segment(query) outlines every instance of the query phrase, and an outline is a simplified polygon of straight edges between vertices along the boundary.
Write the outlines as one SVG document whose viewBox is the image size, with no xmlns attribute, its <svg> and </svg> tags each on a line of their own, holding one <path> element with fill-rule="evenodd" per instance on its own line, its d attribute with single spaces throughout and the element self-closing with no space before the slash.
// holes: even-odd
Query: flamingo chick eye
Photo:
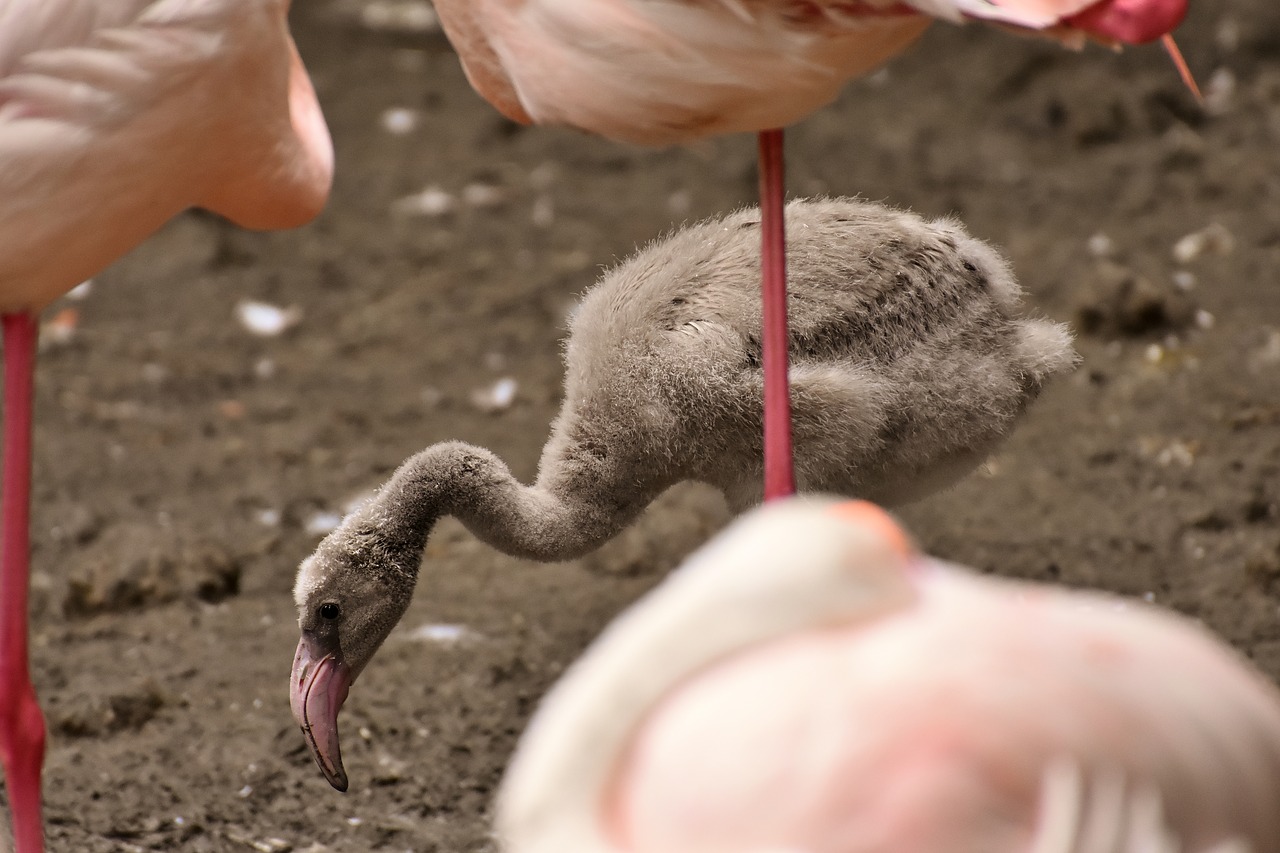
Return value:
<svg viewBox="0 0 1280 853">
<path fill-rule="evenodd" d="M 323 619 L 328 620 L 333 620 L 337 619 L 341 612 L 338 604 L 333 602 L 327 602 L 320 605 L 317 611 L 318 615 Z"/>
</svg>

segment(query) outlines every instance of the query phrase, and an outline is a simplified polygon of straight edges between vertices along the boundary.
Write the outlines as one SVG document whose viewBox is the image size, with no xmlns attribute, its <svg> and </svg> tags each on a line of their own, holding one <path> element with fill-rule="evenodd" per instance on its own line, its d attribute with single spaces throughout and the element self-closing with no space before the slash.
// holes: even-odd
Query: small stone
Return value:
<svg viewBox="0 0 1280 853">
<path fill-rule="evenodd" d="M 465 639 L 471 633 L 467 626 L 456 624 L 432 623 L 423 625 L 415 629 L 408 634 L 408 639 L 450 645 Z"/>
<path fill-rule="evenodd" d="M 334 530 L 340 525 L 342 518 L 338 513 L 327 511 L 322 511 L 313 514 L 307 521 L 304 528 L 307 533 L 313 535 L 325 535 Z"/>
<path fill-rule="evenodd" d="M 432 185 L 417 193 L 399 199 L 393 203 L 392 208 L 393 213 L 404 216 L 421 216 L 435 218 L 451 213 L 456 207 L 456 200 L 454 196 L 437 186 Z"/>
<path fill-rule="evenodd" d="M 420 119 L 420 113 L 412 109 L 400 107 L 394 107 L 384 111 L 381 116 L 381 124 L 384 130 L 393 135 L 401 136 L 412 132 L 418 126 Z"/>
<path fill-rule="evenodd" d="M 506 377 L 499 380 L 490 386 L 474 391 L 471 396 L 471 402 L 480 411 L 491 414 L 498 413 L 511 407 L 516 399 L 518 385 L 513 378 Z"/>
<path fill-rule="evenodd" d="M 1193 465 L 1198 447 L 1193 443 L 1175 440 L 1163 448 L 1155 455 L 1156 462 L 1163 467 L 1168 467 L 1175 465 L 1186 469 Z"/>
<path fill-rule="evenodd" d="M 1205 255 L 1227 255 L 1233 251 L 1235 243 L 1234 236 L 1226 227 L 1218 223 L 1213 223 L 1200 230 L 1186 235 L 1177 241 L 1172 250 L 1174 261 L 1185 265 Z"/>
<path fill-rule="evenodd" d="M 1111 237 L 1103 233 L 1096 233 L 1089 238 L 1087 242 L 1087 247 L 1090 254 L 1097 258 L 1108 258 L 1113 256 L 1116 252 L 1116 246 Z"/>
<path fill-rule="evenodd" d="M 1214 70 L 1210 76 L 1204 88 L 1203 96 L 1204 108 L 1211 115 L 1223 115 L 1230 111 L 1237 91 L 1237 81 L 1235 75 L 1229 68 L 1221 67 Z"/>
<path fill-rule="evenodd" d="M 241 300 L 236 307 L 236 314 L 242 326 L 253 334 L 264 337 L 270 337 L 279 335 L 301 322 L 302 313 L 299 307 L 283 308 L 269 303 L 251 300 Z"/>
<path fill-rule="evenodd" d="M 425 0 L 367 0 L 360 12 L 361 23 L 369 29 L 377 31 L 422 34 L 439 30 L 440 23 L 433 7 Z"/>
<path fill-rule="evenodd" d="M 384 785 L 397 783 L 409 775 L 410 766 L 407 761 L 397 758 L 387 753 L 383 752 L 378 756 L 376 769 L 373 776 L 374 783 Z"/>
</svg>

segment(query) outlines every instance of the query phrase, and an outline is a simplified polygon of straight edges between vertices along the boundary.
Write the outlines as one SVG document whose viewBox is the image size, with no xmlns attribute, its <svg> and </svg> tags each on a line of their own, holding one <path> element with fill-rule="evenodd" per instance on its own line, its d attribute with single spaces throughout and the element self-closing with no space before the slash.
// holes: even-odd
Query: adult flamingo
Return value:
<svg viewBox="0 0 1280 853">
<path fill-rule="evenodd" d="M 952 21 L 979 20 L 1077 45 L 1090 38 L 1107 44 L 1142 43 L 1163 37 L 1189 84 L 1190 79 L 1168 34 L 1184 18 L 1188 0 L 642 0 L 434 0 L 440 19 L 473 86 L 503 114 L 520 123 L 564 124 L 620 140 L 644 144 L 671 144 L 724 132 L 759 131 L 764 318 L 764 486 L 766 498 L 794 492 L 786 356 L 786 305 L 782 128 L 833 99 L 846 82 L 868 72 L 910 45 L 934 18 Z"/>
<path fill-rule="evenodd" d="M 506 853 L 674 853 L 724 851 L 1003 853 L 1274 853 L 1280 850 L 1280 691 L 1238 654 L 1193 621 L 1137 602 L 976 575 L 919 554 L 889 516 L 870 504 L 801 499 L 774 503 L 745 516 L 612 624 L 548 694 L 523 736 L 498 795 L 497 832 Z"/>
<path fill-rule="evenodd" d="M 116 260 L 181 211 L 198 205 L 251 229 L 293 228 L 314 218 L 328 199 L 334 155 L 321 111 L 288 29 L 289 0 L 0 0 L 0 312 L 3 316 L 4 369 L 3 551 L 0 557 L 0 746 L 19 853 L 34 853 L 43 847 L 39 793 L 45 729 L 28 672 L 27 623 L 32 395 L 38 312 L 61 294 Z"/>
</svg>

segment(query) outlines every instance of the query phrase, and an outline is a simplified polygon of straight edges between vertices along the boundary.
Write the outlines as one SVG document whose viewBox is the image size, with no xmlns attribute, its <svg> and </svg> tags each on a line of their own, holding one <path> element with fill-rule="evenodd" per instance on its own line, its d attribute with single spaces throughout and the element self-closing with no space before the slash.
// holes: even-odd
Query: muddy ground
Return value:
<svg viewBox="0 0 1280 853">
<path fill-rule="evenodd" d="M 295 566 L 312 548 L 326 519 L 427 443 L 458 437 L 491 447 L 528 479 L 560 396 L 559 342 L 567 309 L 603 266 L 678 223 L 727 210 L 754 198 L 754 140 L 741 136 L 659 153 L 505 123 L 469 90 L 442 36 L 372 29 L 352 2 L 297 3 L 296 32 L 335 135 L 339 174 L 329 209 L 313 226 L 279 236 L 240 233 L 205 215 L 186 216 L 97 280 L 86 298 L 54 307 L 79 312 L 69 340 L 49 333 L 39 370 L 34 513 L 33 671 L 52 731 L 45 779 L 49 846 L 54 851 L 487 851 L 486 806 L 515 737 L 543 690 L 604 623 L 727 520 L 720 497 L 696 486 L 672 491 L 619 540 L 582 561 L 547 567 L 501 557 L 449 521 L 433 537 L 414 608 L 352 693 L 342 720 L 352 792 L 336 794 L 315 770 L 289 713 L 286 682 L 296 637 L 290 590 Z M 1179 40 L 1210 97 L 1197 109 L 1159 48 L 1077 54 L 979 28 L 936 27 L 917 49 L 790 133 L 789 184 L 793 194 L 860 194 L 934 215 L 953 214 L 1007 251 L 1038 310 L 1076 325 L 1085 362 L 1074 376 L 1049 388 L 1010 443 L 978 475 L 901 513 L 930 550 L 989 571 L 1145 596 L 1203 619 L 1276 677 L 1280 670 L 1280 7 L 1268 0 L 1198 3 Z M 251 336 L 236 318 L 244 299 L 301 308 L 300 321 L 278 337 Z M 491 413 L 476 396 L 506 377 L 517 383 L 513 404 Z M 461 641 L 444 644 L 417 629 L 437 624 L 466 626 Z"/>
</svg>

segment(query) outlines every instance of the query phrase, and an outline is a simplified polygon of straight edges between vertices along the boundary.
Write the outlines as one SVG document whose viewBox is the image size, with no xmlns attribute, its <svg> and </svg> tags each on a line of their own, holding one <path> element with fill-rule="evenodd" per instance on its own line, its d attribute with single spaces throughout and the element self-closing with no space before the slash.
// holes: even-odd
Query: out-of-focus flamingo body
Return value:
<svg viewBox="0 0 1280 853">
<path fill-rule="evenodd" d="M 0 746 L 19 853 L 41 850 L 39 782 L 45 730 L 29 677 L 27 657 L 28 527 L 32 390 L 37 312 L 60 295 L 115 261 L 184 209 L 203 206 L 251 229 L 293 228 L 315 217 L 328 197 L 334 154 L 320 109 L 287 27 L 289 0 L 0 0 L 0 310 L 4 323 L 4 392 L 3 557 L 0 566 Z"/>
<path fill-rule="evenodd" d="M 1135 602 L 978 576 L 917 554 L 888 516 L 867 504 L 788 501 L 745 517 L 611 626 L 546 698 L 523 738 L 498 798 L 498 831 L 509 853 L 728 853 L 746 850 L 827 853 L 922 850 L 934 853 L 1245 853 L 1280 851 L 1280 692 L 1242 658 L 1195 623 Z"/>
<path fill-rule="evenodd" d="M 909 0 L 468 0 L 436 0 L 437 11 L 474 87 L 507 117 L 525 123 L 570 125 L 615 139 L 648 144 L 681 142 L 717 133 L 763 130 L 787 125 L 832 100 L 847 81 L 866 74 L 911 44 L 935 17 L 949 21 L 985 20 L 1077 44 L 1089 37 L 1106 42 L 1145 42 L 1169 33 L 1185 15 L 1187 0 Z"/>
<path fill-rule="evenodd" d="M 204 207 L 248 228 L 268 229 L 294 227 L 315 217 L 327 198 L 333 162 L 328 134 L 309 80 L 288 32 L 286 0 L 7 0 L 0 8 L 0 313 L 34 312 L 119 258 L 177 214 L 190 207 Z"/>
</svg>

